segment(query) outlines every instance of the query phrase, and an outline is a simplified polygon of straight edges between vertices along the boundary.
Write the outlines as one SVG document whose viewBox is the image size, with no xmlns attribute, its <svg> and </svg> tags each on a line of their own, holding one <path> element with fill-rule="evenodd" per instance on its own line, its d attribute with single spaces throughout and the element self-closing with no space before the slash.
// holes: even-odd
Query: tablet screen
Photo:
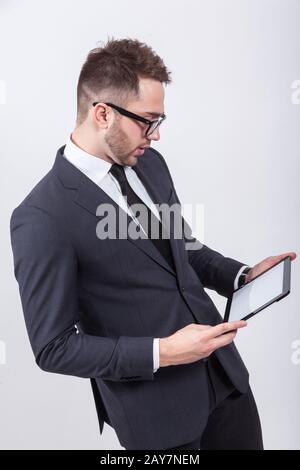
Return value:
<svg viewBox="0 0 300 470">
<path fill-rule="evenodd" d="M 290 259 L 286 258 L 239 289 L 234 292 L 228 302 L 225 315 L 225 321 L 231 321 L 249 318 L 275 301 L 279 300 L 289 293 L 290 283 Z"/>
</svg>

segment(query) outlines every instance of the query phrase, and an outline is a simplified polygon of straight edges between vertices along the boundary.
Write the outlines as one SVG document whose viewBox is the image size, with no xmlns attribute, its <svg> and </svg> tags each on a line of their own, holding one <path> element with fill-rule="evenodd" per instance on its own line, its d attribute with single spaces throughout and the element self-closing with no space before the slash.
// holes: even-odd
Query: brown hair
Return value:
<svg viewBox="0 0 300 470">
<path fill-rule="evenodd" d="M 117 105 L 125 107 L 130 99 L 138 99 L 139 95 L 139 78 L 151 78 L 166 84 L 171 83 L 171 72 L 167 70 L 162 59 L 147 45 L 135 39 L 121 39 L 115 40 L 112 38 L 102 47 L 95 48 L 90 51 L 80 73 L 77 88 L 77 124 L 81 124 L 85 119 L 94 101 L 110 101 Z"/>
</svg>

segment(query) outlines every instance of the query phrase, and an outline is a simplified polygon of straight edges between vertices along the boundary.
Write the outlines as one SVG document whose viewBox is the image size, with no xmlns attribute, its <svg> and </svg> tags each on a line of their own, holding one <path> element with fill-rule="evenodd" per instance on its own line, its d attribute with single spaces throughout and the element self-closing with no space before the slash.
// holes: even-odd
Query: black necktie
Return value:
<svg viewBox="0 0 300 470">
<path fill-rule="evenodd" d="M 151 211 L 148 206 L 144 203 L 134 191 L 129 184 L 125 174 L 124 167 L 118 164 L 113 164 L 110 171 L 113 175 L 118 181 L 120 185 L 123 196 L 127 197 L 128 206 L 132 206 L 134 204 L 138 204 L 143 206 L 143 214 L 140 214 L 138 219 L 140 224 L 143 228 L 147 235 L 154 245 L 166 260 L 175 272 L 175 267 L 171 250 L 170 243 L 169 239 L 162 237 L 166 233 L 161 223 L 155 216 Z M 151 227 L 153 222 L 157 223 L 159 229 L 157 234 L 159 238 L 151 238 Z M 146 216 L 146 220 L 142 218 L 144 213 Z"/>
</svg>

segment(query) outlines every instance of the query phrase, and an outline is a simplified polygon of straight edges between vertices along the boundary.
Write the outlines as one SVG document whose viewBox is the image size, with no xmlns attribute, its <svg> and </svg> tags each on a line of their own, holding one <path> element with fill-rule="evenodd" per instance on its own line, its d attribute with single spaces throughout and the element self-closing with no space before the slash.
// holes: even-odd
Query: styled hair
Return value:
<svg viewBox="0 0 300 470">
<path fill-rule="evenodd" d="M 171 72 L 168 71 L 162 59 L 147 45 L 135 39 L 118 39 L 108 38 L 107 43 L 90 51 L 80 73 L 77 88 L 77 124 L 79 125 L 85 120 L 90 109 L 94 101 L 106 102 L 111 102 L 124 108 L 128 102 L 139 98 L 139 78 L 150 78 L 165 84 L 171 83 Z"/>
</svg>

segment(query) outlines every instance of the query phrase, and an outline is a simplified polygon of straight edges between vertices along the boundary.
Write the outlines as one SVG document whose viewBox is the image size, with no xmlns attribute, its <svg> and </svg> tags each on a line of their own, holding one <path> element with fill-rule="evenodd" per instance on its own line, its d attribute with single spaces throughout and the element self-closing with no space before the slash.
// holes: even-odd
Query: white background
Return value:
<svg viewBox="0 0 300 470">
<path fill-rule="evenodd" d="M 1 189 L 1 303 L 0 339 L 6 343 L 7 362 L 0 366 L 0 447 L 6 449 L 119 449 L 120 445 L 113 430 L 106 425 L 102 437 L 98 433 L 96 413 L 88 380 L 43 373 L 35 364 L 26 333 L 13 267 L 9 235 L 9 219 L 13 209 L 52 166 L 57 148 L 64 144 L 75 122 L 76 102 L 76 87 L 79 71 L 89 50 L 112 36 L 136 38 L 151 45 L 173 72 L 173 84 L 167 87 L 165 107 L 168 118 L 161 129 L 161 141 L 153 145 L 165 156 L 182 203 L 204 204 L 204 243 L 224 254 L 251 265 L 270 255 L 292 250 L 300 253 L 300 192 L 299 187 L 300 165 L 300 106 L 292 102 L 292 83 L 300 77 L 300 0 L 171 0 L 144 2 L 137 0 L 83 0 L 0 0 L 0 115 Z M 263 426 L 265 447 L 269 449 L 300 449 L 299 392 L 300 354 L 292 350 L 292 343 L 300 340 L 299 293 L 300 268 L 297 260 L 292 267 L 292 290 L 289 296 L 250 320 L 247 328 L 239 333 L 237 344 L 248 367 Z M 209 291 L 222 314 L 227 300 Z"/>
</svg>

